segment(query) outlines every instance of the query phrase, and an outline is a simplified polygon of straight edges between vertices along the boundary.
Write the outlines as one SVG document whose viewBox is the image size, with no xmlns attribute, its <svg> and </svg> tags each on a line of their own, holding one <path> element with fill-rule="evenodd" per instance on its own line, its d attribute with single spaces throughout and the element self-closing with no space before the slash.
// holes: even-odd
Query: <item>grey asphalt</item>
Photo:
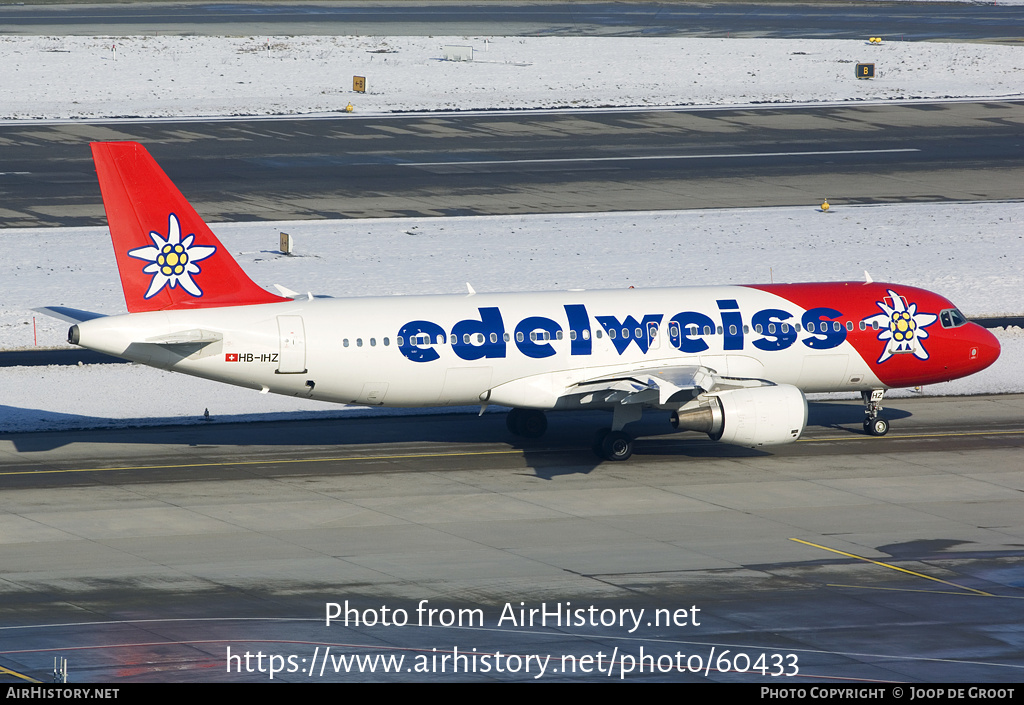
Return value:
<svg viewBox="0 0 1024 705">
<path fill-rule="evenodd" d="M 880 35 L 890 40 L 1019 41 L 1024 37 L 1024 8 L 1015 5 L 951 3 L 732 3 L 631 3 L 499 2 L 458 3 L 425 1 L 400 3 L 375 2 L 275 3 L 143 3 L 0 6 L 0 34 L 226 34 L 433 35 L 535 35 L 858 38 Z"/>
<path fill-rule="evenodd" d="M 0 435 L 0 667 L 28 677 L 46 679 L 54 656 L 68 656 L 73 682 L 202 681 L 269 681 L 268 673 L 228 668 L 227 652 L 291 656 L 309 672 L 278 673 L 283 681 L 529 681 L 537 672 L 454 673 L 350 674 L 318 671 L 324 654 L 402 657 L 466 652 L 553 656 L 546 680 L 613 680 L 603 673 L 572 673 L 562 656 L 603 656 L 621 668 L 642 653 L 659 656 L 767 658 L 800 669 L 791 679 L 735 672 L 628 674 L 625 679 L 843 685 L 856 679 L 908 682 L 1019 682 L 1023 666 L 1020 568 L 1024 533 L 1024 396 L 889 401 L 890 436 L 870 439 L 860 432 L 861 406 L 851 402 L 815 403 L 805 441 L 767 452 L 730 448 L 691 434 L 671 435 L 661 415 L 644 419 L 636 456 L 629 463 L 597 463 L 587 447 L 599 414 L 552 415 L 552 433 L 542 442 L 511 444 L 501 415 L 433 417 Z M 568 604 L 578 608 L 646 610 L 634 633 L 616 624 L 521 625 L 517 609 Z M 348 602 L 366 620 L 403 609 L 412 623 L 403 627 L 323 622 L 327 604 Z M 417 624 L 424 609 L 479 610 L 483 623 L 426 627 Z M 654 624 L 654 609 L 699 614 L 700 624 Z M 499 622 L 509 604 L 517 621 Z M 23 682 L 5 673 L 0 683 Z"/>
<path fill-rule="evenodd" d="M 143 143 L 206 219 L 216 221 L 645 210 L 817 204 L 826 196 L 832 204 L 1020 199 L 1024 175 L 1024 102 L 987 101 L 730 109 L 430 115 L 307 119 L 185 121 L 0 125 L 4 146 L 0 185 L 0 228 L 105 224 L 88 143 L 95 140 L 136 140 Z"/>
</svg>

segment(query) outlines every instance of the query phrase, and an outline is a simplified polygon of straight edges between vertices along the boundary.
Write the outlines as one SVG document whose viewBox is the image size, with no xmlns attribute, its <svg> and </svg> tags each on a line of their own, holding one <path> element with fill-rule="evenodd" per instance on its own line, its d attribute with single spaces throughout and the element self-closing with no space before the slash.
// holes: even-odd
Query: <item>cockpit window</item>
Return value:
<svg viewBox="0 0 1024 705">
<path fill-rule="evenodd" d="M 955 328 L 966 324 L 968 319 L 957 309 L 948 309 L 941 312 L 939 317 L 942 327 L 947 328 Z"/>
</svg>

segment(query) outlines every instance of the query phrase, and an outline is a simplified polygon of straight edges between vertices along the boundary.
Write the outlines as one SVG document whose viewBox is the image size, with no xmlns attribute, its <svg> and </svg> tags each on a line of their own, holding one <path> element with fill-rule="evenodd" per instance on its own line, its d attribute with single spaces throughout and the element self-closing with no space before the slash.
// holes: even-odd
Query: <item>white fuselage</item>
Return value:
<svg viewBox="0 0 1024 705">
<path fill-rule="evenodd" d="M 775 294 L 740 286 L 659 289 L 298 300 L 271 304 L 149 312 L 99 318 L 78 324 L 81 346 L 157 367 L 270 392 L 342 403 L 397 406 L 438 406 L 488 403 L 519 407 L 557 408 L 571 386 L 588 379 L 640 369 L 694 365 L 710 368 L 720 376 L 762 379 L 796 386 L 805 392 L 878 389 L 884 386 L 844 336 L 809 332 L 800 323 L 804 310 Z"/>
</svg>

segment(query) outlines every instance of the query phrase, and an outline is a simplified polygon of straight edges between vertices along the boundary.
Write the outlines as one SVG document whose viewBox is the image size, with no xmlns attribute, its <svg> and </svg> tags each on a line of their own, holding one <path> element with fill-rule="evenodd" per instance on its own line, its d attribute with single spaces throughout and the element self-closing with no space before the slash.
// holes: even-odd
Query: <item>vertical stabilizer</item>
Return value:
<svg viewBox="0 0 1024 705">
<path fill-rule="evenodd" d="M 288 300 L 267 292 L 249 278 L 143 146 L 134 142 L 91 143 L 91 146 L 128 312 L 273 303 Z"/>
</svg>

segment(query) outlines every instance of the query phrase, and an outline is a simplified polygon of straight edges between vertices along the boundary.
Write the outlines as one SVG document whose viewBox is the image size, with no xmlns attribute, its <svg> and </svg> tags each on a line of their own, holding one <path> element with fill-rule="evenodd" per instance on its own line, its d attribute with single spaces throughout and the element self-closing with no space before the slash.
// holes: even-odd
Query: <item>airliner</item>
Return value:
<svg viewBox="0 0 1024 705">
<path fill-rule="evenodd" d="M 146 365 L 271 393 L 355 405 L 409 407 L 508 406 L 507 427 L 512 435 L 537 439 L 547 431 L 547 410 L 596 409 L 611 411 L 611 423 L 595 433 L 594 450 L 603 459 L 623 462 L 634 452 L 634 439 L 625 428 L 647 410 L 662 410 L 676 429 L 705 433 L 713 440 L 755 448 L 796 442 L 807 424 L 806 392 L 861 392 L 865 408 L 864 431 L 877 437 L 888 433 L 890 423 L 879 414 L 886 389 L 937 383 L 973 374 L 993 364 L 1001 351 L 995 336 L 965 317 L 947 298 L 913 286 L 866 281 L 522 293 L 477 293 L 470 287 L 465 295 L 317 298 L 283 289 L 273 294 L 251 280 L 142 145 L 130 141 L 91 144 L 128 313 L 110 316 L 57 306 L 40 309 L 71 322 L 69 343 Z"/>
</svg>

